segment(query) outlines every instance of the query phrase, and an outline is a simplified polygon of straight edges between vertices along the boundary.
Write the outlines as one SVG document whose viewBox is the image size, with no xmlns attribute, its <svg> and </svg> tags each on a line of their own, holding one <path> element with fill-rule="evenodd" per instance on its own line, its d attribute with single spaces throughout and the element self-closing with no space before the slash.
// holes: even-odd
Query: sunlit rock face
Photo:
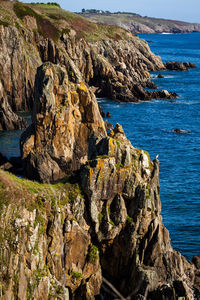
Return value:
<svg viewBox="0 0 200 300">
<path fill-rule="evenodd" d="M 66 71 L 60 67 L 49 63 L 47 63 L 38 69 L 35 85 L 35 95 L 33 113 L 33 123 L 23 135 L 21 142 L 22 156 L 24 160 L 26 174 L 29 178 L 33 178 L 42 181 L 52 181 L 70 174 L 74 171 L 80 168 L 81 165 L 87 161 L 88 157 L 88 141 L 91 134 L 94 133 L 98 135 L 106 136 L 106 132 L 103 120 L 99 112 L 98 106 L 95 96 L 81 80 L 77 83 L 71 82 Z"/>
</svg>

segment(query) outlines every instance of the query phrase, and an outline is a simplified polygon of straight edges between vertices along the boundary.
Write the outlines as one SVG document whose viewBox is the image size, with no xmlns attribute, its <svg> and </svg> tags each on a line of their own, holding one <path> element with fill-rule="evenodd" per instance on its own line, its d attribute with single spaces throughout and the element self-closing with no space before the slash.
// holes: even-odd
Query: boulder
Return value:
<svg viewBox="0 0 200 300">
<path fill-rule="evenodd" d="M 21 138 L 21 148 L 22 158 L 24 163 L 25 173 L 28 178 L 36 179 L 43 182 L 54 181 L 69 175 L 87 161 L 88 157 L 88 141 L 92 133 L 93 134 L 106 136 L 107 135 L 103 120 L 100 114 L 97 102 L 95 96 L 83 82 L 74 83 L 70 82 L 67 71 L 59 66 L 51 63 L 46 63 L 38 68 L 35 84 L 35 94 L 33 112 L 33 123 L 23 134 Z"/>
<path fill-rule="evenodd" d="M 161 74 L 158 74 L 157 78 L 163 78 L 165 77 Z"/>
</svg>

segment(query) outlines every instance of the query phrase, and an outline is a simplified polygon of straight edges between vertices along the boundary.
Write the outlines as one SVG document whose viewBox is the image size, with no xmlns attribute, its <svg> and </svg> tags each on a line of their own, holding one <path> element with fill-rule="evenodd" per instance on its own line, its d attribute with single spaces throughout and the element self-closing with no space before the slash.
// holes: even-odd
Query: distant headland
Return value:
<svg viewBox="0 0 200 300">
<path fill-rule="evenodd" d="M 120 26 L 124 28 L 129 30 L 134 33 L 175 33 L 181 33 L 200 32 L 200 24 L 186 22 L 182 21 L 166 19 L 149 17 L 140 15 L 136 13 L 128 12 L 121 12 L 119 11 L 112 13 L 106 10 L 107 11 L 92 9 L 85 9 L 83 8 L 81 12 L 77 13 L 93 21 L 107 24 Z"/>
</svg>

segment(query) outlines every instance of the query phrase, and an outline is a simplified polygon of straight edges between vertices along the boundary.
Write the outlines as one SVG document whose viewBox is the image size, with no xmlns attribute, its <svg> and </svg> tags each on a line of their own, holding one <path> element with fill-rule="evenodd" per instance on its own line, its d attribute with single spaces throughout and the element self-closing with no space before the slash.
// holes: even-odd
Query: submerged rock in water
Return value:
<svg viewBox="0 0 200 300">
<path fill-rule="evenodd" d="M 181 133 L 179 134 L 183 133 L 187 133 L 190 131 L 178 128 L 174 129 L 173 128 L 173 132 L 177 133 Z"/>
<path fill-rule="evenodd" d="M 163 78 L 165 77 L 161 74 L 158 74 L 157 78 Z"/>
</svg>

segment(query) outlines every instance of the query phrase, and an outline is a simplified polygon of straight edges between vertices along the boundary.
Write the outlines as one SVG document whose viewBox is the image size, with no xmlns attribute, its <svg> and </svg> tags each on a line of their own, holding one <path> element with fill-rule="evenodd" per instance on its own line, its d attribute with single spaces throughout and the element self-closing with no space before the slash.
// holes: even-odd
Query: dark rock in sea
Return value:
<svg viewBox="0 0 200 300">
<path fill-rule="evenodd" d="M 151 97 L 157 99 L 166 99 L 177 98 L 178 96 L 177 94 L 173 92 L 169 92 L 166 90 L 163 90 L 159 91 L 152 91 L 151 93 Z"/>
<path fill-rule="evenodd" d="M 176 101 L 175 100 L 171 100 L 168 102 L 172 103 L 176 103 Z"/>
<path fill-rule="evenodd" d="M 111 114 L 108 112 L 107 111 L 106 116 L 107 118 L 111 118 Z"/>
<path fill-rule="evenodd" d="M 158 74 L 157 78 L 163 78 L 165 77 L 161 74 Z"/>
<path fill-rule="evenodd" d="M 188 130 L 180 129 L 181 128 L 177 128 L 172 130 L 173 132 L 181 134 L 182 133 L 188 133 L 189 131 Z"/>
<path fill-rule="evenodd" d="M 148 43 L 153 43 L 155 42 L 151 40 L 147 40 Z"/>
<path fill-rule="evenodd" d="M 167 70 L 183 71 L 188 70 L 190 68 L 196 68 L 197 66 L 195 64 L 187 62 L 183 63 L 183 62 L 174 61 L 170 61 L 166 63 L 165 62 L 165 66 Z"/>
</svg>

